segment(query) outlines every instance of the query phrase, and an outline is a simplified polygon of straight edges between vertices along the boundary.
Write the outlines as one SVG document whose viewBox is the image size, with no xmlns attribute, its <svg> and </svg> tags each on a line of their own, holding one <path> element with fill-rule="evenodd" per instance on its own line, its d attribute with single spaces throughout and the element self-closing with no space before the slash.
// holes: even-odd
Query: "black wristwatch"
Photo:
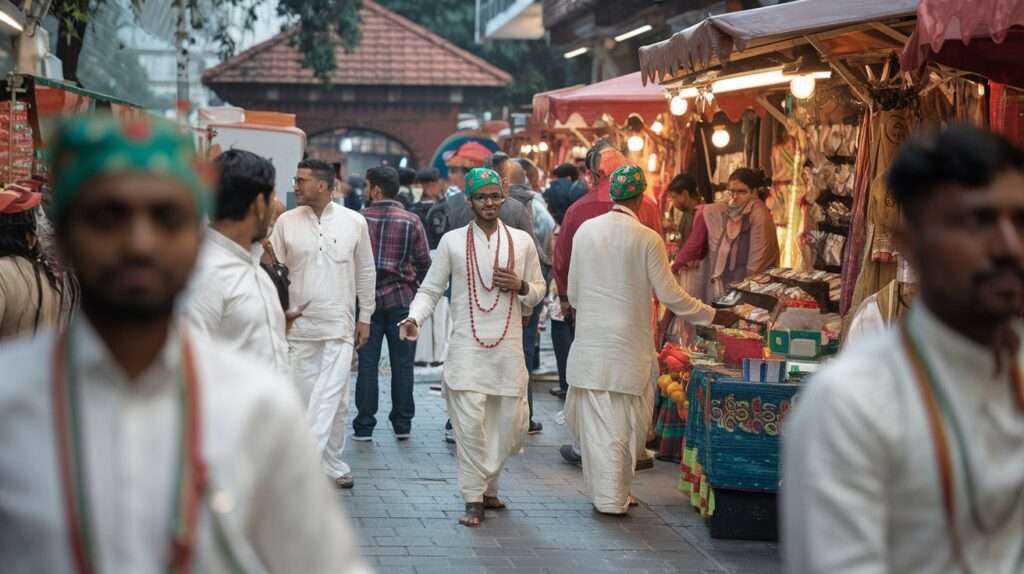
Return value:
<svg viewBox="0 0 1024 574">
<path fill-rule="evenodd" d="M 522 280 L 521 279 L 521 283 L 520 288 L 518 294 L 521 296 L 525 296 L 529 294 L 529 285 L 526 281 Z"/>
</svg>

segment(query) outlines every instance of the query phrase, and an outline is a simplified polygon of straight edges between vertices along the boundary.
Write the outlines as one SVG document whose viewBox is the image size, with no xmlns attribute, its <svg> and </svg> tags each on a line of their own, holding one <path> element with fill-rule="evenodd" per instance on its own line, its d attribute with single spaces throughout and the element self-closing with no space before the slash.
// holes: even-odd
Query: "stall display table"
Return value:
<svg viewBox="0 0 1024 574">
<path fill-rule="evenodd" d="M 799 385 L 750 383 L 740 379 L 738 371 L 707 367 L 693 367 L 687 391 L 689 406 L 679 489 L 690 496 L 691 503 L 710 523 L 713 537 L 749 539 L 777 539 L 775 495 L 779 487 L 781 430 L 784 419 L 793 406 Z"/>
</svg>

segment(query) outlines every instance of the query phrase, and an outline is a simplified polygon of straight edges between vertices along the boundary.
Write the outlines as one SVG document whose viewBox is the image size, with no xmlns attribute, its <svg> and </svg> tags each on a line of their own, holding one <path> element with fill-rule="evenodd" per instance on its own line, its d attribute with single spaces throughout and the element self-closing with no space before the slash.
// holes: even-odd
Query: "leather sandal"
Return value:
<svg viewBox="0 0 1024 574">
<path fill-rule="evenodd" d="M 484 514 L 485 506 L 483 502 L 465 503 L 465 515 L 459 519 L 459 524 L 469 527 L 476 527 L 480 525 L 484 519 Z"/>
</svg>

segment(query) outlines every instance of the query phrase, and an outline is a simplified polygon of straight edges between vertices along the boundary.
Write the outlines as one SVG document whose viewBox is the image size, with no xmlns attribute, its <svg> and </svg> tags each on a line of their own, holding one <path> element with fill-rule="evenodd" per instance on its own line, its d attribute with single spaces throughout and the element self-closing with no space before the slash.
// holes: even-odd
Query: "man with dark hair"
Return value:
<svg viewBox="0 0 1024 574">
<path fill-rule="evenodd" d="M 360 175 L 351 175 L 346 180 L 349 190 L 344 199 L 344 206 L 354 211 L 358 212 L 362 210 L 364 205 L 364 193 L 365 181 Z"/>
<path fill-rule="evenodd" d="M 410 211 L 418 216 L 425 229 L 430 248 L 434 250 L 444 232 L 442 224 L 437 231 L 432 230 L 429 221 L 428 215 L 430 211 L 439 201 L 443 201 L 440 177 L 437 170 L 433 168 L 418 171 L 416 175 L 415 184 L 420 186 L 422 190 L 420 200 L 409 207 Z"/>
<path fill-rule="evenodd" d="M 399 190 L 395 199 L 400 202 L 405 209 L 408 209 L 414 202 L 412 191 L 412 187 L 416 178 L 416 170 L 403 167 L 398 169 L 398 174 Z"/>
<path fill-rule="evenodd" d="M 563 163 L 552 170 L 552 175 L 556 178 L 566 178 L 574 182 L 579 178 L 579 171 L 575 165 L 567 163 Z"/>
<path fill-rule="evenodd" d="M 919 296 L 902 321 L 886 333 L 856 340 L 812 378 L 785 424 L 782 493 L 784 558 L 787 571 L 813 573 L 896 572 L 909 574 L 943 572 L 1021 572 L 1024 543 L 1020 526 L 1024 521 L 1024 357 L 1020 346 L 1024 308 L 1024 152 L 1001 136 L 976 127 L 956 126 L 912 137 L 899 151 L 886 176 L 889 191 L 903 214 L 893 234 L 897 249 L 917 271 Z"/>
<path fill-rule="evenodd" d="M 59 248 L 81 285 L 81 307 L 66 331 L 47 330 L 35 338 L 3 343 L 0 353 L 0 483 L 4 488 L 0 501 L 0 554 L 5 572 L 365 572 L 338 503 L 324 481 L 295 393 L 276 371 L 195 332 L 175 315 L 175 306 L 201 248 L 203 219 L 213 205 L 205 164 L 195 156 L 191 135 L 173 124 L 152 118 L 120 121 L 109 116 L 77 116 L 51 133 L 52 214 Z"/>
<path fill-rule="evenodd" d="M 186 317 L 198 332 L 219 340 L 231 348 L 260 358 L 271 364 L 283 375 L 290 376 L 286 332 L 286 318 L 270 276 L 260 268 L 261 242 L 267 237 L 273 213 L 271 205 L 274 191 L 275 169 L 268 160 L 248 151 L 232 149 L 222 153 L 215 160 L 218 176 L 216 199 L 216 214 L 207 231 L 203 248 L 190 284 L 189 294 L 183 307 Z"/>
<path fill-rule="evenodd" d="M 368 196 L 373 203 L 362 212 L 367 222 L 377 270 L 375 311 L 371 320 L 369 340 L 359 351 L 359 366 L 355 397 L 358 413 L 353 423 L 354 441 L 370 441 L 375 427 L 379 396 L 378 381 L 380 356 L 383 340 L 387 339 L 391 368 L 391 387 L 392 409 L 389 416 L 396 438 L 403 441 L 409 438 L 415 409 L 413 394 L 413 374 L 416 342 L 403 340 L 399 336 L 398 324 L 407 318 L 410 304 L 430 265 L 430 258 L 424 230 L 418 218 L 404 209 L 396 199 L 399 188 L 399 175 L 393 168 L 382 166 L 367 170 Z"/>
<path fill-rule="evenodd" d="M 444 394 L 457 443 L 459 489 L 466 503 L 466 511 L 459 523 L 472 527 L 479 526 L 484 517 L 484 509 L 502 509 L 506 506 L 497 496 L 500 473 L 508 457 L 518 451 L 528 424 L 526 389 L 528 381 L 521 339 L 521 321 L 543 297 L 544 285 L 533 239 L 525 232 L 511 229 L 499 220 L 499 207 L 504 200 L 499 175 L 491 169 L 477 168 L 466 175 L 466 193 L 471 199 L 475 216 L 473 223 L 445 235 L 425 279 L 412 303 L 409 318 L 402 322 L 401 337 L 412 340 L 418 337 L 419 329 L 450 285 L 454 328 L 450 353 L 445 367 Z"/>
<path fill-rule="evenodd" d="M 275 253 L 291 272 L 290 298 L 292 305 L 307 306 L 290 330 L 288 336 L 293 377 L 308 405 L 308 414 L 322 458 L 324 471 L 338 488 L 351 488 L 354 482 L 349 466 L 341 459 L 346 437 L 345 429 L 349 410 L 352 355 L 369 339 L 371 319 L 375 310 L 376 269 L 366 219 L 359 213 L 333 203 L 331 197 L 335 175 L 329 164 L 314 158 L 300 162 L 294 182 L 298 207 L 282 215 L 274 227 L 271 242 Z"/>
</svg>

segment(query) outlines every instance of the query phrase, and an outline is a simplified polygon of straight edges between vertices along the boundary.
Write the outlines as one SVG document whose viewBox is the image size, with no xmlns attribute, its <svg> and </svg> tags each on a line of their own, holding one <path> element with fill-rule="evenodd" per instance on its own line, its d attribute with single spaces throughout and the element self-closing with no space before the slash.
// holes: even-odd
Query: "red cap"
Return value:
<svg viewBox="0 0 1024 574">
<path fill-rule="evenodd" d="M 28 211 L 38 206 L 43 200 L 42 194 L 18 185 L 12 185 L 0 191 L 0 213 L 7 214 L 14 214 Z"/>
<path fill-rule="evenodd" d="M 469 167 L 478 167 L 483 166 L 487 159 L 492 155 L 491 151 L 481 144 L 475 141 L 469 141 L 460 146 L 452 156 L 446 159 L 446 165 L 457 165 Z"/>
</svg>

